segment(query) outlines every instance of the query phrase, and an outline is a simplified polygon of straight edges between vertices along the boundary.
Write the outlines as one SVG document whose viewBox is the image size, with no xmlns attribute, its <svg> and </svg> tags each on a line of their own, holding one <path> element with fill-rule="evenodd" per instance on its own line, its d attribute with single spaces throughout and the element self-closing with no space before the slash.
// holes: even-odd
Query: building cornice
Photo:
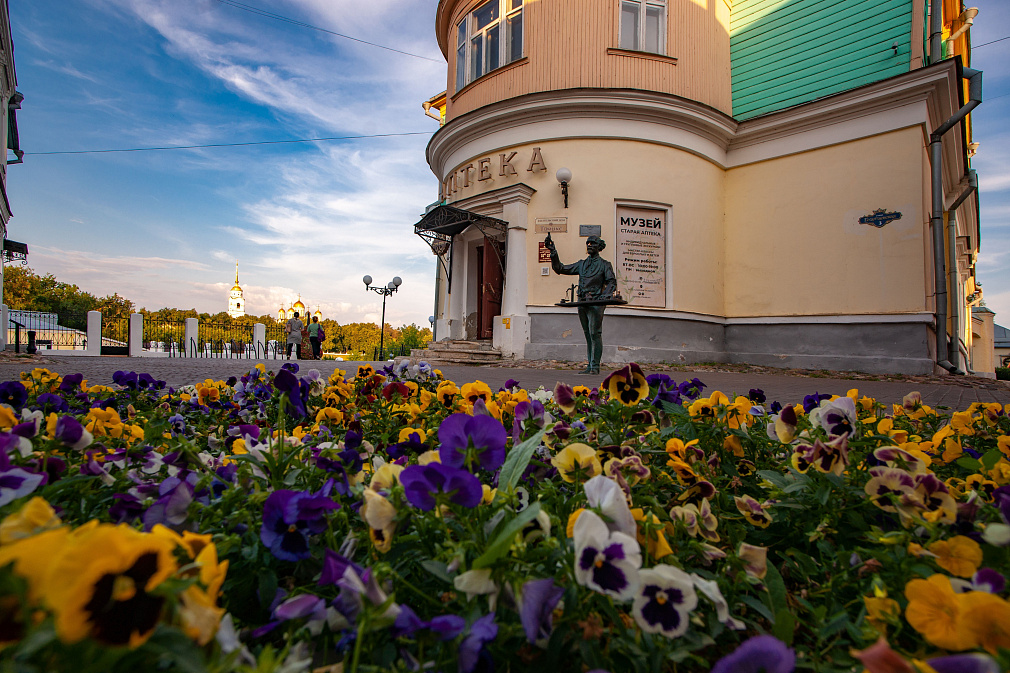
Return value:
<svg viewBox="0 0 1010 673">
<path fill-rule="evenodd" d="M 600 129 L 584 128 L 571 132 L 573 121 L 606 120 L 611 128 L 614 121 L 641 122 L 686 131 L 704 142 L 687 149 L 719 163 L 723 160 L 722 153 L 737 125 L 736 121 L 715 109 L 697 102 L 671 95 L 630 89 L 569 89 L 529 94 L 491 104 L 452 119 L 433 136 L 427 147 L 427 161 L 440 180 L 445 171 L 449 157 L 469 143 L 486 140 L 494 134 L 511 131 L 520 136 L 524 127 L 542 127 L 544 123 L 562 122 L 553 138 L 531 133 L 526 141 L 531 142 L 578 137 L 622 137 Z"/>
<path fill-rule="evenodd" d="M 453 202 L 449 205 L 483 215 L 490 215 L 494 213 L 501 213 L 504 205 L 515 202 L 529 204 L 533 195 L 537 190 L 524 183 L 512 185 L 485 192 Z"/>
<path fill-rule="evenodd" d="M 470 159 L 459 151 L 472 147 L 472 156 L 526 143 L 579 138 L 622 139 L 674 146 L 695 154 L 727 169 L 920 125 L 925 135 L 959 109 L 958 70 L 956 60 L 946 60 L 934 65 L 800 105 L 740 122 L 701 103 L 671 95 L 630 89 L 572 89 L 529 94 L 487 105 L 451 120 L 431 137 L 427 149 L 427 162 L 439 180 L 460 161 Z M 951 167 L 950 176 L 962 176 L 967 167 L 952 133 L 945 141 L 945 163 Z"/>
</svg>

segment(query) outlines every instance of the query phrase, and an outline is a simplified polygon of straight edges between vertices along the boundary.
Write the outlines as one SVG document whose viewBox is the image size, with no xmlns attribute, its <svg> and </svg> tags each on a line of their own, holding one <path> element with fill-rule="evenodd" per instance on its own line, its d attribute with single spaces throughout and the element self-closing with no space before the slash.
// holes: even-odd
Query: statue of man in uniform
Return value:
<svg viewBox="0 0 1010 673">
<path fill-rule="evenodd" d="M 616 293 L 616 276 L 611 263 L 598 255 L 607 246 L 600 237 L 594 235 L 587 238 L 587 258 L 567 265 L 561 263 L 552 238 L 549 233 L 544 244 L 550 252 L 552 270 L 559 275 L 579 275 L 578 302 L 613 299 Z M 602 326 L 605 304 L 600 305 L 578 306 L 578 313 L 587 343 L 587 368 L 580 373 L 599 374 L 602 355 Z"/>
</svg>

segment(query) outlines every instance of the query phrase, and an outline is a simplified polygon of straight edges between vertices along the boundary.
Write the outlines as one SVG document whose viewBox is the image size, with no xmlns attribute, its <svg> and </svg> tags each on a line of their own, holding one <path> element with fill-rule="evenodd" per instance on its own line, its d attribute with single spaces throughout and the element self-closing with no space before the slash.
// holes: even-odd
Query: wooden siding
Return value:
<svg viewBox="0 0 1010 673">
<path fill-rule="evenodd" d="M 730 30 L 733 116 L 739 119 L 746 119 L 874 82 L 908 71 L 911 52 L 913 0 L 735 0 Z M 897 54 L 891 47 L 897 44 Z"/>
<path fill-rule="evenodd" d="M 450 93 L 446 120 L 498 101 L 531 93 L 574 88 L 630 88 L 672 94 L 701 102 L 729 114 L 731 106 L 729 46 L 729 0 L 668 0 L 667 59 L 618 50 L 619 0 L 526 0 L 524 61 L 496 70 L 455 93 L 455 26 L 464 14 L 484 0 L 466 0 L 453 7 L 448 25 L 450 50 L 447 82 Z"/>
</svg>

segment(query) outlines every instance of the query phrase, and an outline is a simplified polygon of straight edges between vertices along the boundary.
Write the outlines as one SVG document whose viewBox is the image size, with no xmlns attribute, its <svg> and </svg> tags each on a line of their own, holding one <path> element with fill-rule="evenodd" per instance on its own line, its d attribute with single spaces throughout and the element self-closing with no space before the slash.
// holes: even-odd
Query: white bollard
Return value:
<svg viewBox="0 0 1010 673">
<path fill-rule="evenodd" d="M 101 333 L 102 321 L 102 313 L 99 311 L 89 311 L 87 315 L 87 346 L 85 350 L 86 355 L 91 356 L 97 356 L 101 355 L 101 351 L 102 337 Z"/>
<path fill-rule="evenodd" d="M 186 318 L 185 323 L 185 341 L 182 355 L 185 357 L 198 357 L 197 345 L 199 322 L 198 318 Z"/>
<path fill-rule="evenodd" d="M 140 357 L 143 353 L 143 314 L 137 313 L 130 314 L 129 327 L 129 348 L 128 353 L 130 357 Z"/>
</svg>

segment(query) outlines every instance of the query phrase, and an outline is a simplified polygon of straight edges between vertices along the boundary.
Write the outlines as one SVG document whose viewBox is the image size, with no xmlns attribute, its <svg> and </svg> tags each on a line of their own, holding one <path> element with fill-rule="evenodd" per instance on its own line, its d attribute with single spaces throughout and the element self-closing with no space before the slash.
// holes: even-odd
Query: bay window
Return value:
<svg viewBox="0 0 1010 673">
<path fill-rule="evenodd" d="M 523 58 L 523 0 L 489 0 L 471 12 L 457 24 L 456 39 L 456 91 L 460 90 L 469 83 L 502 66 Z"/>
<path fill-rule="evenodd" d="M 666 46 L 665 42 L 667 29 L 666 14 L 666 0 L 621 0 L 620 27 L 620 48 L 630 50 L 666 54 Z"/>
</svg>

